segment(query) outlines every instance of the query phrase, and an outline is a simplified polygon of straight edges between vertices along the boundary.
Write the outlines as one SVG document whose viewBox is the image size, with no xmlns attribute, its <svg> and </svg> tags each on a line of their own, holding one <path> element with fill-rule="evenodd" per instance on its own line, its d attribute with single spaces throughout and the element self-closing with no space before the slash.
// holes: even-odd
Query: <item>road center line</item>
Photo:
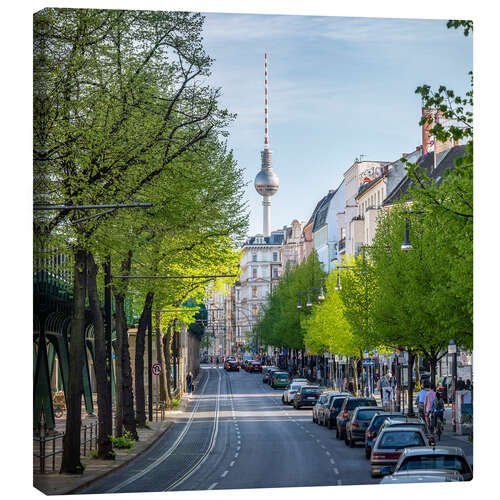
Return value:
<svg viewBox="0 0 500 500">
<path fill-rule="evenodd" d="M 208 490 L 210 490 L 214 488 L 218 483 L 216 482 L 214 483 L 208 487 Z"/>
<path fill-rule="evenodd" d="M 240 453 L 235 453 L 234 458 L 238 458 L 239 454 Z"/>
<path fill-rule="evenodd" d="M 326 451 L 326 455 L 330 456 L 330 452 L 328 451 Z"/>
<path fill-rule="evenodd" d="M 228 470 L 227 470 L 225 471 L 221 474 L 222 479 L 224 477 L 228 474 Z"/>
<path fill-rule="evenodd" d="M 334 468 L 335 475 L 336 473 L 338 476 L 339 472 L 337 468 L 336 468 Z"/>
</svg>

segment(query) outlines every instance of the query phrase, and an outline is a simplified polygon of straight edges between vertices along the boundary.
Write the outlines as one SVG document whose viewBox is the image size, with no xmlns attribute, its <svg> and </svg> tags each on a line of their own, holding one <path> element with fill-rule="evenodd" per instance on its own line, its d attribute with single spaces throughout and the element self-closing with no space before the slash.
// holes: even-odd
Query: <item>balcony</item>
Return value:
<svg viewBox="0 0 500 500">
<path fill-rule="evenodd" d="M 342 238 L 338 243 L 338 251 L 341 252 L 345 250 L 345 238 Z"/>
</svg>

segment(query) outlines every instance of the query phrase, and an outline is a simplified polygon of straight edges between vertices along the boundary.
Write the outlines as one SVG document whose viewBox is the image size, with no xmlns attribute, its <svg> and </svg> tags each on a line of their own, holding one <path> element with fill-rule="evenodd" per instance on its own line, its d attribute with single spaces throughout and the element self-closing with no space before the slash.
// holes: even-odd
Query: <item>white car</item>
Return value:
<svg viewBox="0 0 500 500">
<path fill-rule="evenodd" d="M 306 385 L 307 385 L 307 381 L 303 381 L 297 382 L 292 381 L 284 392 L 282 396 L 282 400 L 283 404 L 292 404 L 293 399 L 296 393 L 301 386 Z"/>
</svg>

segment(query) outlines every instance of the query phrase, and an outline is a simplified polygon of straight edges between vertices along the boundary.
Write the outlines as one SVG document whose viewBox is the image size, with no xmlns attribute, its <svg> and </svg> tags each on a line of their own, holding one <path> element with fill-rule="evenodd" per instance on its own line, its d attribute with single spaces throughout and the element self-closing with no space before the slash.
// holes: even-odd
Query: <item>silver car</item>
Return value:
<svg viewBox="0 0 500 500">
<path fill-rule="evenodd" d="M 409 426 L 389 427 L 381 430 L 374 444 L 371 456 L 370 463 L 371 474 L 374 478 L 389 474 L 393 472 L 399 459 L 405 448 L 430 446 L 428 440 L 421 428 Z"/>
<path fill-rule="evenodd" d="M 399 458 L 395 467 L 395 472 L 399 472 L 434 469 L 441 470 L 453 470 L 459 472 L 465 481 L 471 480 L 473 476 L 472 472 L 472 468 L 469 464 L 462 449 L 457 447 L 434 446 L 431 448 L 417 447 L 405 450 Z"/>
<path fill-rule="evenodd" d="M 282 396 L 282 400 L 283 404 L 288 404 L 288 405 L 292 404 L 295 395 L 302 385 L 308 385 L 307 382 L 294 382 L 292 381 L 288 387 L 287 387 Z"/>
<path fill-rule="evenodd" d="M 312 419 L 314 423 L 319 423 L 319 421 L 318 416 L 319 416 L 318 412 L 321 407 L 327 403 L 329 394 L 328 393 L 325 393 L 321 394 L 316 404 L 313 408 L 312 415 Z"/>
<path fill-rule="evenodd" d="M 421 469 L 423 470 L 405 471 L 396 472 L 390 475 L 383 477 L 379 484 L 417 483 L 440 482 L 455 482 L 464 480 L 462 476 L 459 472 L 451 470 L 429 470 Z"/>
</svg>

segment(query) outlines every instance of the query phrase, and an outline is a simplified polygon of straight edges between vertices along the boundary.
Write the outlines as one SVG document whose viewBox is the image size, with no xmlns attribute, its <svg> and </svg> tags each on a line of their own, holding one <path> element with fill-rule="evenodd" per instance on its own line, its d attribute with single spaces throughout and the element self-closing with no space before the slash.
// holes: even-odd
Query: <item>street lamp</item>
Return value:
<svg viewBox="0 0 500 500">
<path fill-rule="evenodd" d="M 413 250 L 413 246 L 411 244 L 409 240 L 409 226 L 408 215 L 405 219 L 404 241 L 402 245 L 401 246 L 401 251 L 407 252 L 408 251 Z M 421 211 L 407 211 L 404 213 L 409 214 L 422 214 L 425 212 Z"/>
</svg>

